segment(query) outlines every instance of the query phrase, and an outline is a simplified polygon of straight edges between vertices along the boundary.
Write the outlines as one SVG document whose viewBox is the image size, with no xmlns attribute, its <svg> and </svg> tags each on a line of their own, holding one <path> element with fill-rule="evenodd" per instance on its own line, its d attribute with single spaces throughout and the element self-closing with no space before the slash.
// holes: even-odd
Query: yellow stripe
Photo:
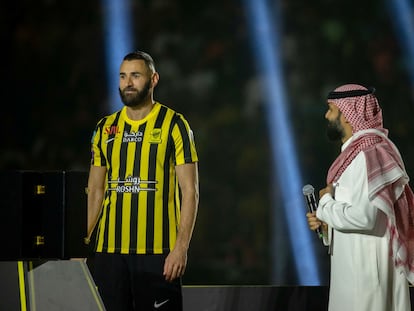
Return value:
<svg viewBox="0 0 414 311">
<path fill-rule="evenodd" d="M 163 251 L 163 247 L 168 247 L 168 245 L 163 245 L 163 212 L 164 214 L 163 208 L 164 200 L 168 200 L 168 197 L 164 199 L 164 191 L 163 187 L 165 175 L 163 170 L 157 167 L 155 171 L 156 176 L 155 178 L 158 183 L 156 186 L 159 190 L 155 192 L 154 211 L 154 237 L 153 246 L 155 254 L 161 254 Z M 158 146 L 157 153 L 161 155 L 167 154 L 166 153 L 167 144 L 159 144 Z M 162 140 L 167 142 L 168 138 L 168 131 L 163 130 L 162 135 Z M 165 124 L 170 122 L 171 117 L 167 114 L 163 124 L 165 129 Z M 170 174 L 173 173 L 170 168 Z"/>
<path fill-rule="evenodd" d="M 34 273 L 33 262 L 29 260 L 28 265 L 29 265 L 28 270 L 28 278 L 30 293 L 30 306 L 32 311 L 36 311 L 35 289 L 34 280 Z"/>
<path fill-rule="evenodd" d="M 108 208 L 106 204 L 107 204 L 107 199 L 105 202 L 105 206 L 102 211 L 102 214 L 100 222 L 99 221 L 98 240 L 96 249 L 99 253 L 100 252 L 103 250 L 103 246 L 104 234 L 106 229 L 105 224 L 106 224 L 107 208 Z"/>
<path fill-rule="evenodd" d="M 22 261 L 18 261 L 18 275 L 19 281 L 20 297 L 21 309 L 22 311 L 26 311 L 27 310 L 26 297 L 25 285 L 24 270 L 23 262 Z"/>
<path fill-rule="evenodd" d="M 104 310 L 102 307 L 102 305 L 100 300 L 98 297 L 96 288 L 94 284 L 92 283 L 91 278 L 88 272 L 85 267 L 86 267 L 85 263 L 83 262 L 80 263 L 84 274 L 90 288 L 93 296 L 95 300 L 97 307 L 98 305 L 99 310 L 104 311 Z"/>
<path fill-rule="evenodd" d="M 131 206 L 130 202 L 132 201 L 132 194 L 130 193 L 124 193 L 122 201 L 123 201 L 122 208 L 122 218 L 121 231 L 122 229 L 121 236 L 121 253 L 126 254 L 130 253 L 129 252 L 130 240 L 130 229 L 131 225 L 130 222 L 131 210 Z"/>
</svg>

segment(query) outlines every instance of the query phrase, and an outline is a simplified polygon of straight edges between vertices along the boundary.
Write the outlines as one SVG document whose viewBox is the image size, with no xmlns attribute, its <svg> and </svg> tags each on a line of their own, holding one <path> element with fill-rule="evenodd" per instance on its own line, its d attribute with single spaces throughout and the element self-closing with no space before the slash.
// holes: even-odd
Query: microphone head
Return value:
<svg viewBox="0 0 414 311">
<path fill-rule="evenodd" d="M 314 193 L 314 187 L 312 185 L 308 184 L 304 186 L 302 190 L 304 195 L 307 196 L 305 195 L 310 195 Z"/>
</svg>

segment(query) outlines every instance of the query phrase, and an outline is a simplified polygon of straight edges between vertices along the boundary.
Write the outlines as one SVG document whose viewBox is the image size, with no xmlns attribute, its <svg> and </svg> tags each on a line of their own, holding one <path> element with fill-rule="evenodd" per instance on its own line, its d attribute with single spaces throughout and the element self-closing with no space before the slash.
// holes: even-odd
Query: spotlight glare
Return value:
<svg viewBox="0 0 414 311">
<path fill-rule="evenodd" d="M 403 48 L 401 49 L 404 55 L 405 67 L 407 69 L 411 84 L 412 91 L 414 88 L 414 15 L 413 6 L 409 0 L 393 0 L 391 1 L 386 1 L 386 2 L 390 8 L 391 15 L 392 13 L 391 19 L 394 24 L 398 38 Z M 413 95 L 414 97 L 414 90 Z"/>
<path fill-rule="evenodd" d="M 301 191 L 301 178 L 298 171 L 297 162 L 285 106 L 287 102 L 286 98 L 283 78 L 280 52 L 279 31 L 277 23 L 272 24 L 271 9 L 264 0 L 245 0 L 245 6 L 248 17 L 251 34 L 252 45 L 260 74 L 264 77 L 263 81 L 265 92 L 267 115 L 275 170 L 273 176 L 276 184 L 283 185 L 281 190 L 282 202 L 278 204 L 274 200 L 272 209 L 273 231 L 272 251 L 273 261 L 277 262 L 282 253 L 277 253 L 278 245 L 277 229 L 280 224 L 278 206 L 282 205 L 285 211 L 288 232 L 294 258 L 296 271 L 301 285 L 320 285 L 315 257 L 311 239 L 311 232 L 308 228 L 305 215 L 306 210 Z M 276 269 L 272 274 L 273 282 L 278 278 Z M 279 15 L 272 20 L 280 21 Z"/>
<path fill-rule="evenodd" d="M 129 0 L 102 0 L 102 7 L 104 12 L 104 16 L 103 20 L 104 24 L 104 34 L 105 42 L 106 62 L 107 66 L 106 71 L 108 87 L 108 105 L 111 112 L 119 109 L 123 106 L 120 102 L 118 91 L 119 79 L 119 70 L 120 62 L 125 54 L 131 51 L 134 37 L 131 28 L 131 10 Z"/>
</svg>

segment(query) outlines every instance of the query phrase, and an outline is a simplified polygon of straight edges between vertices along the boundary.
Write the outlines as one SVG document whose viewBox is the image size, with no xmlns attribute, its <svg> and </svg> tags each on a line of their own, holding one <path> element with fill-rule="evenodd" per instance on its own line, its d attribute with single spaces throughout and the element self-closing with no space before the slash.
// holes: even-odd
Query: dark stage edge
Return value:
<svg viewBox="0 0 414 311">
<path fill-rule="evenodd" d="M 81 311 L 106 311 L 86 264 L 82 261 L 64 260 L 29 262 L 25 261 L 15 262 L 0 262 L 0 310 L 12 311 L 16 310 Z M 328 298 L 328 286 L 263 286 L 259 285 L 251 286 L 202 286 L 195 286 L 183 285 L 183 293 L 184 311 L 322 311 L 327 310 Z M 411 300 L 413 301 L 414 293 L 414 288 L 410 287 Z M 25 304 L 24 309 L 21 303 Z"/>
</svg>

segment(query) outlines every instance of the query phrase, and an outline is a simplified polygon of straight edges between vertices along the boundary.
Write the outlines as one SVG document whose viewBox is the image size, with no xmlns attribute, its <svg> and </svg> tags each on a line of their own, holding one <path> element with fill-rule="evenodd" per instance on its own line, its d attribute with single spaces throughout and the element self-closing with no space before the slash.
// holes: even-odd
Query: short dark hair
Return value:
<svg viewBox="0 0 414 311">
<path fill-rule="evenodd" d="M 155 64 L 153 59 L 148 53 L 141 51 L 133 51 L 135 52 L 131 52 L 124 56 L 123 61 L 140 60 L 144 60 L 144 61 L 146 65 L 151 71 L 155 72 Z"/>
</svg>

